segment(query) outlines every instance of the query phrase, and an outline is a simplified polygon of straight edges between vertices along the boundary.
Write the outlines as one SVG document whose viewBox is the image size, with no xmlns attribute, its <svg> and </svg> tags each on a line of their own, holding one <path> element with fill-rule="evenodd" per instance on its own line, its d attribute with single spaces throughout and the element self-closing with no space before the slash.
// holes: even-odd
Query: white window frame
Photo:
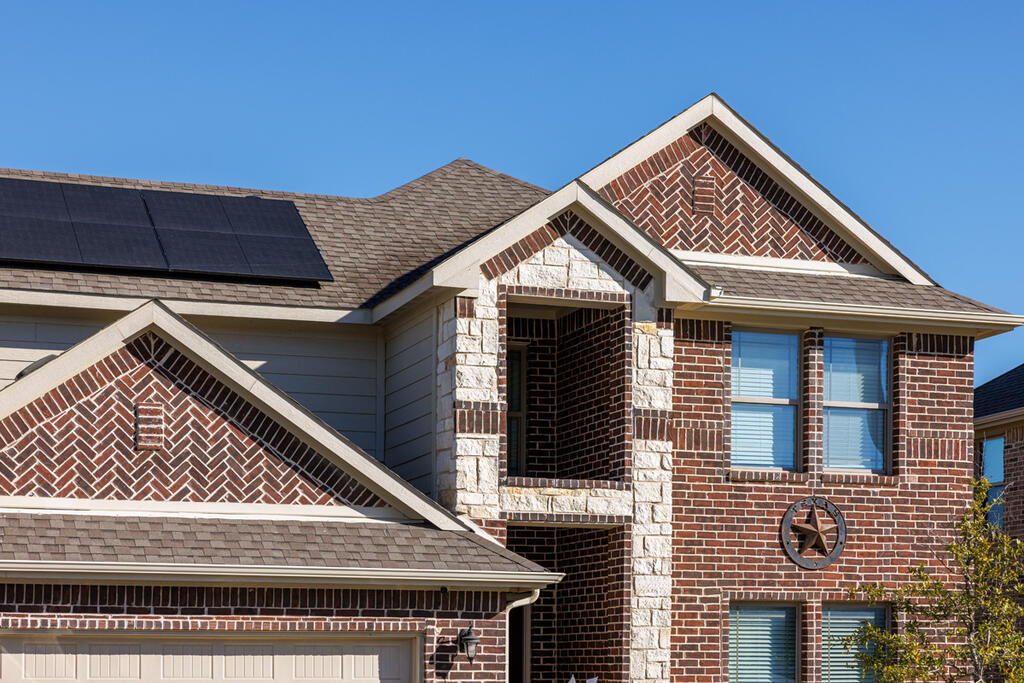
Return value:
<svg viewBox="0 0 1024 683">
<path fill-rule="evenodd" d="M 824 470 L 830 472 L 886 475 L 892 473 L 892 433 L 893 411 L 892 407 L 893 385 L 893 346 L 892 339 L 887 337 L 834 333 L 825 331 L 822 338 L 822 438 L 821 464 Z M 825 386 L 828 370 L 825 366 L 824 353 L 825 341 L 829 338 L 878 341 L 886 342 L 885 373 L 887 382 L 886 403 L 863 402 L 831 401 L 825 400 Z M 826 409 L 831 407 L 840 408 L 879 410 L 884 411 L 883 428 L 882 469 L 878 470 L 830 467 L 826 465 L 827 455 L 825 451 L 827 444 L 824 439 L 824 426 Z"/>
<path fill-rule="evenodd" d="M 726 659 L 728 671 L 727 681 L 732 681 L 731 656 L 733 643 L 732 636 L 733 625 L 730 611 L 734 608 L 791 608 L 795 609 L 794 642 L 795 683 L 802 683 L 803 678 L 801 669 L 803 657 L 802 648 L 804 643 L 803 628 L 805 617 L 804 611 L 806 603 L 781 600 L 768 600 L 766 601 L 730 601 L 728 609 L 730 613 L 729 626 L 727 637 L 730 655 Z"/>
</svg>

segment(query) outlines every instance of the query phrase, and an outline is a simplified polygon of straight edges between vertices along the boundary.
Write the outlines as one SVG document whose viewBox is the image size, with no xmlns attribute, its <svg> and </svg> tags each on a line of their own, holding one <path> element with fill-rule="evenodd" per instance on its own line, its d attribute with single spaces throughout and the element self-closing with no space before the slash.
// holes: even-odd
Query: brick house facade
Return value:
<svg viewBox="0 0 1024 683">
<path fill-rule="evenodd" d="M 0 213 L 31 214 L 5 198 L 44 182 L 145 193 L 172 190 L 180 202 L 260 196 L 293 204 L 335 279 L 311 284 L 253 278 L 156 276 L 129 270 L 0 264 L 0 369 L 10 366 L 0 400 L 0 629 L 0 683 L 113 669 L 121 678 L 272 679 L 325 677 L 364 681 L 631 681 L 639 683 L 751 680 L 744 619 L 782 616 L 782 675 L 793 681 L 826 681 L 839 663 L 825 634 L 851 583 L 900 580 L 914 563 L 930 563 L 968 499 L 974 456 L 971 400 L 974 340 L 1018 326 L 1023 320 L 940 288 L 712 94 L 558 191 L 551 193 L 461 160 L 380 197 L 366 200 L 5 171 L 0 178 Z M 738 339 L 770 339 L 774 356 L 746 356 Z M 768 395 L 747 395 L 748 369 L 773 387 Z M 464 646 L 467 629 L 480 639 L 472 662 Z"/>
</svg>

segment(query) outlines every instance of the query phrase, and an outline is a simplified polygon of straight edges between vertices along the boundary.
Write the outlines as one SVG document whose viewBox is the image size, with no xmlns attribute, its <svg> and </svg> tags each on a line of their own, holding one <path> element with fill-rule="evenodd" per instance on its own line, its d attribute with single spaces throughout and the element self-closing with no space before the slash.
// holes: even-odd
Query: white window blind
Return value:
<svg viewBox="0 0 1024 683">
<path fill-rule="evenodd" d="M 853 635 L 866 621 L 880 628 L 887 628 L 886 608 L 850 607 L 843 607 L 825 607 L 823 611 L 822 639 L 823 647 L 823 682 L 828 683 L 864 683 L 874 679 L 862 676 L 853 651 L 848 652 L 840 639 Z"/>
<path fill-rule="evenodd" d="M 887 341 L 831 337 L 824 339 L 824 465 L 829 468 L 854 469 L 881 471 L 886 467 L 885 459 L 889 405 L 888 368 L 888 345 Z"/>
<path fill-rule="evenodd" d="M 779 606 L 735 606 L 730 609 L 730 629 L 729 652 L 730 683 L 797 683 L 797 607 Z"/>
<path fill-rule="evenodd" d="M 733 333 L 731 378 L 732 392 L 731 461 L 736 466 L 771 467 L 793 468 L 795 464 L 796 430 L 796 409 L 799 394 L 798 377 L 798 338 L 794 335 L 737 331 Z"/>
</svg>

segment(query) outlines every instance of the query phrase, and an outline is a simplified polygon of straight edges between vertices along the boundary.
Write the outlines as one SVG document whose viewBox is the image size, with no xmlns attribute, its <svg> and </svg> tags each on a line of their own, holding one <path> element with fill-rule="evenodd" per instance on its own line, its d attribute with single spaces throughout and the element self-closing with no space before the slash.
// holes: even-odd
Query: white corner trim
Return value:
<svg viewBox="0 0 1024 683">
<path fill-rule="evenodd" d="M 44 578 L 48 580 L 137 582 L 180 584 L 204 583 L 211 584 L 255 583 L 263 585 L 298 585 L 309 584 L 388 587 L 397 586 L 487 588 L 536 588 L 558 582 L 565 574 L 549 572 L 512 572 L 383 568 L 321 567 L 266 565 L 232 565 L 212 564 L 28 561 L 0 561 L 0 578 L 20 580 Z"/>
<path fill-rule="evenodd" d="M 699 123 L 710 121 L 740 143 L 768 166 L 768 170 L 804 196 L 827 217 L 832 225 L 878 262 L 915 284 L 935 284 L 922 270 L 897 252 L 878 236 L 862 221 L 845 208 L 805 172 L 784 156 L 762 135 L 748 123 L 740 118 L 720 97 L 712 93 L 664 124 L 581 176 L 580 180 L 591 187 L 599 189 L 685 134 Z"/>
<path fill-rule="evenodd" d="M 464 530 L 465 526 L 459 520 L 332 429 L 236 359 L 186 321 L 156 301 L 150 301 L 67 351 L 27 376 L 0 391 L 0 417 L 10 414 L 54 388 L 71 376 L 107 356 L 124 343 L 147 331 L 157 331 L 162 338 L 280 424 L 369 489 L 410 517 L 425 519 L 442 530 Z"/>
<path fill-rule="evenodd" d="M 824 273 L 849 276 L 894 279 L 898 278 L 885 275 L 869 264 L 851 264 L 826 261 L 816 261 L 702 252 L 673 249 L 669 252 L 685 265 L 702 266 L 700 265 L 717 266 L 749 270 L 769 270 L 808 274 L 817 274 Z"/>
<path fill-rule="evenodd" d="M 36 496 L 0 496 L 0 514 L 23 514 L 90 515 L 124 517 L 181 517 L 211 519 L 253 519 L 287 521 L 375 522 L 402 522 L 410 519 L 395 508 L 340 505 L 239 504 L 235 503 L 200 503 L 176 501 L 120 500 L 69 498 L 47 498 Z"/>
<path fill-rule="evenodd" d="M 976 430 L 990 428 L 1014 422 L 1024 421 L 1024 407 L 1013 409 L 987 415 L 981 417 L 975 418 L 974 422 Z"/>
<path fill-rule="evenodd" d="M 179 315 L 255 319 L 270 319 L 286 321 L 358 324 L 368 324 L 372 322 L 370 312 L 364 309 L 327 308 L 195 301 L 187 300 L 161 299 L 165 306 Z M 95 294 L 85 294 L 6 288 L 0 288 L 0 305 L 22 305 L 116 312 L 129 312 L 148 302 L 150 298 Z"/>
<path fill-rule="evenodd" d="M 983 312 L 966 312 L 865 305 L 727 296 L 721 296 L 706 305 L 704 309 L 751 310 L 781 314 L 806 313 L 826 316 L 865 319 L 886 319 L 935 324 L 947 324 L 970 325 L 988 329 L 1008 330 L 1024 324 L 1024 316 L 1005 313 Z"/>
</svg>

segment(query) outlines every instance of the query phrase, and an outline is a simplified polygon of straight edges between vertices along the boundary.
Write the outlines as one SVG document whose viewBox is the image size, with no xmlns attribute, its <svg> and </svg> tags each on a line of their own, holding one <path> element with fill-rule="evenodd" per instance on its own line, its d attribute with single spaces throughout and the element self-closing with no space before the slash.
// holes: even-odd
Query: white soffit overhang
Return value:
<svg viewBox="0 0 1024 683">
<path fill-rule="evenodd" d="M 408 517 L 422 519 L 444 530 L 465 530 L 469 527 L 346 439 L 239 361 L 192 325 L 156 301 L 150 301 L 70 349 L 25 377 L 0 390 L 0 417 L 5 417 L 55 388 L 74 375 L 109 355 L 121 346 L 144 333 L 152 331 L 330 461 Z"/>
<path fill-rule="evenodd" d="M 900 275 L 915 284 L 927 285 L 936 284 L 926 273 L 890 245 L 730 107 L 716 94 L 712 93 L 670 120 L 579 177 L 587 186 L 599 189 L 673 142 L 701 123 L 709 123 L 748 156 L 760 162 L 759 167 L 810 208 L 836 232 L 852 244 L 881 271 Z"/>
</svg>

